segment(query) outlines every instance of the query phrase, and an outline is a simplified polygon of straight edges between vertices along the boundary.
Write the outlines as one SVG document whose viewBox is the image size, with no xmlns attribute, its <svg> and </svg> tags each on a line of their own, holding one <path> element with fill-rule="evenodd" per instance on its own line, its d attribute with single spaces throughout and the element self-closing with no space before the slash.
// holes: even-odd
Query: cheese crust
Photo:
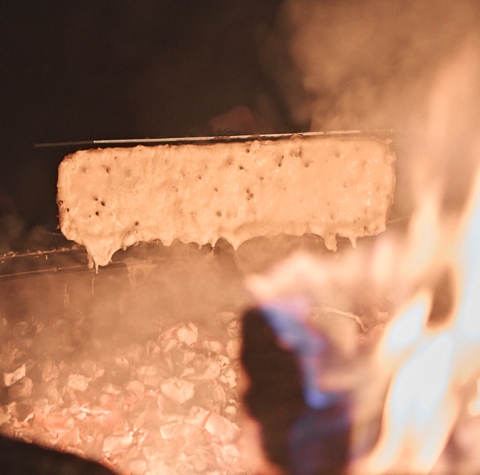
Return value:
<svg viewBox="0 0 480 475">
<path fill-rule="evenodd" d="M 322 236 L 328 249 L 336 250 L 336 235 L 349 238 L 354 244 L 357 237 L 377 234 L 384 230 L 393 200 L 395 183 L 395 155 L 385 142 L 372 138 L 293 137 L 288 139 L 220 143 L 144 146 L 82 150 L 65 157 L 58 169 L 57 198 L 61 231 L 65 237 L 85 246 L 96 265 L 107 266 L 114 252 L 140 242 L 159 240 L 167 246 L 177 239 L 185 243 L 194 242 L 200 245 L 213 244 L 220 238 L 224 238 L 236 248 L 248 239 L 261 236 L 272 237 L 283 233 L 296 236 L 310 233 Z"/>
</svg>

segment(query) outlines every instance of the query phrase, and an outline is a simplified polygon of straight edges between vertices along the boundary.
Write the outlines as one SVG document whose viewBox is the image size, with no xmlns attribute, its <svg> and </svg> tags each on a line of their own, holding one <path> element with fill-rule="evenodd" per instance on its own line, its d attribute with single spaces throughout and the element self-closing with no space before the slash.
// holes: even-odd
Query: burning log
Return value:
<svg viewBox="0 0 480 475">
<path fill-rule="evenodd" d="M 342 394 L 338 388 L 325 391 L 319 389 L 320 376 L 316 376 L 312 386 L 308 381 L 310 370 L 318 367 L 321 353 L 325 353 L 327 341 L 320 333 L 306 326 L 298 320 L 299 316 L 277 307 L 273 314 L 270 307 L 263 306 L 258 309 L 247 311 L 244 316 L 243 341 L 241 360 L 248 378 L 244 401 L 247 411 L 261 426 L 261 444 L 267 458 L 283 471 L 297 475 L 313 475 L 321 473 L 336 474 L 344 473 L 350 461 L 350 443 L 352 424 L 349 398 L 345 389 Z M 307 360 L 301 355 L 308 355 Z"/>
</svg>

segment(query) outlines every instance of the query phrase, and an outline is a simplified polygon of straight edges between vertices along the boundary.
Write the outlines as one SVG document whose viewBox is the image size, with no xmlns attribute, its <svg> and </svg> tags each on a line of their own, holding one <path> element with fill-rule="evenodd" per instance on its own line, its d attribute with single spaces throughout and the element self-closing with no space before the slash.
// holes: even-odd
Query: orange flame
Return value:
<svg viewBox="0 0 480 475">
<path fill-rule="evenodd" d="M 441 202 L 453 186 L 445 172 L 452 166 L 451 151 L 443 151 L 441 145 L 451 145 L 446 137 L 451 119 L 446 112 L 452 111 L 452 102 L 465 94 L 459 85 L 452 85 L 452 79 L 461 84 L 469 83 L 478 73 L 478 58 L 472 61 L 471 53 L 479 50 L 470 43 L 461 54 L 460 59 L 449 66 L 439 80 L 432 100 L 431 117 L 426 130 L 427 139 L 421 148 L 421 154 L 438 155 L 441 172 L 429 170 L 438 164 L 424 160 L 420 163 L 415 190 L 418 203 L 402 253 L 392 244 L 383 268 L 377 257 L 381 254 L 384 259 L 386 246 L 379 246 L 380 254 L 374 259 L 373 274 L 380 280 L 396 265 L 395 276 L 396 285 L 407 287 L 413 296 L 387 327 L 378 350 L 377 359 L 383 371 L 392 375 L 384 408 L 380 436 L 374 449 L 359 467 L 353 469 L 353 473 L 435 473 L 435 468 L 467 404 L 471 416 L 480 413 L 480 398 L 465 402 L 468 393 L 467 388 L 473 384 L 480 373 L 480 171 L 474 172 L 472 191 L 460 219 L 447 216 Z M 432 284 L 440 272 L 446 269 L 453 276 L 455 284 L 455 299 L 448 321 L 439 327 L 429 323 L 433 297 Z M 469 155 L 465 157 L 464 173 L 468 174 L 469 166 L 478 169 L 479 155 L 478 141 L 469 137 Z M 459 119 L 466 121 L 463 109 Z M 466 137 L 462 133 L 458 138 L 459 142 Z M 466 108 L 464 99 L 460 104 L 461 108 Z M 477 388 L 480 393 L 480 381 Z"/>
</svg>

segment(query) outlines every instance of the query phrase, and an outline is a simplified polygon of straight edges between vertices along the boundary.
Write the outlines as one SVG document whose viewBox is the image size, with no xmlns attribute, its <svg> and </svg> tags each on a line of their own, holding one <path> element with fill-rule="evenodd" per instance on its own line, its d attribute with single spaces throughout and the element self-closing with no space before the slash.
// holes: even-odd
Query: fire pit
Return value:
<svg viewBox="0 0 480 475">
<path fill-rule="evenodd" d="M 2 355 L 3 396 L 0 408 L 2 434 L 97 460 L 122 473 L 135 475 L 166 473 L 249 473 L 252 468 L 241 429 L 242 410 L 240 406 L 243 380 L 239 369 L 241 314 L 252 301 L 243 288 L 244 272 L 264 268 L 297 248 L 309 249 L 320 254 L 329 253 L 320 237 L 307 235 L 297 237 L 269 236 L 252 239 L 235 250 L 225 239 L 202 247 L 177 241 L 170 245 L 141 244 L 115 254 L 110 264 L 95 271 L 87 269 L 87 255 L 83 247 L 74 246 L 48 251 L 2 256 Z M 354 241 L 356 237 L 377 232 L 384 223 L 392 201 L 393 183 L 392 153 L 377 165 L 390 171 L 386 186 L 391 194 L 380 199 L 384 212 L 374 217 L 378 222 L 371 230 L 355 224 L 357 210 L 341 224 L 340 233 Z M 310 138 L 268 137 L 267 146 L 279 150 L 308 143 L 332 144 L 328 154 L 335 160 L 333 148 L 360 146 L 365 142 L 355 137 L 336 138 L 315 134 Z M 311 174 L 309 156 L 297 152 L 286 155 L 276 167 L 287 168 L 296 161 Z M 376 178 L 365 179 L 354 169 L 349 173 L 357 176 L 363 194 L 371 195 Z M 64 190 L 60 203 L 64 219 L 73 209 Z M 239 146 L 247 152 L 259 145 L 243 140 Z M 347 239 L 339 238 L 339 252 L 352 246 Z M 330 247 L 336 246 L 334 234 L 326 237 Z M 370 141 L 383 152 L 384 141 Z M 330 227 L 338 219 L 330 214 L 327 218 Z M 240 162 L 235 167 L 240 174 L 245 173 Z M 350 183 L 352 197 L 356 192 L 355 183 Z M 340 214 L 347 204 L 338 204 Z M 230 147 L 228 138 L 221 147 Z M 355 325 L 363 325 L 359 318 Z"/>
<path fill-rule="evenodd" d="M 97 460 L 121 473 L 245 473 L 247 469 L 240 428 L 239 372 L 240 330 L 239 310 L 243 298 L 237 289 L 227 288 L 221 296 L 219 278 L 239 283 L 238 270 L 217 264 L 224 259 L 186 245 L 175 248 L 150 250 L 148 262 L 130 254 L 97 274 L 87 269 L 85 252 L 76 250 L 5 258 L 2 280 L 2 342 L 1 349 L 2 395 L 0 413 L 1 434 Z M 40 266 L 26 274 L 7 272 L 4 266 L 12 264 L 11 258 L 17 267 L 22 260 L 62 261 L 62 270 L 56 271 Z M 200 274 L 205 278 L 200 285 L 194 283 Z M 202 293 L 210 293 L 210 300 L 201 298 Z"/>
<path fill-rule="evenodd" d="M 90 241 L 89 253 L 100 267 L 97 272 L 87 269 L 87 254 L 79 247 L 30 254 L 2 256 L 2 321 L 4 338 L 1 350 L 2 392 L 1 409 L 2 433 L 99 460 L 123 473 L 248 473 L 250 464 L 240 424 L 240 395 L 249 382 L 241 375 L 239 362 L 241 313 L 248 305 L 259 305 L 261 309 L 289 310 L 282 299 L 307 292 L 322 299 L 323 313 L 352 321 L 356 331 L 346 340 L 354 343 L 350 358 L 362 355 L 370 378 L 360 381 L 342 369 L 337 376 L 330 366 L 320 374 L 330 388 L 353 390 L 353 442 L 347 463 L 354 473 L 447 473 L 458 468 L 466 472 L 479 466 L 471 447 L 478 431 L 478 320 L 476 311 L 478 219 L 478 142 L 462 131 L 462 151 L 466 153 L 465 169 L 472 172 L 459 187 L 449 179 L 452 168 L 452 144 L 444 120 L 452 105 L 476 76 L 464 66 L 474 64 L 475 43 L 470 43 L 457 62 L 448 65 L 434 92 L 425 137 L 417 142 L 411 160 L 418 158 L 412 182 L 414 217 L 376 239 L 367 237 L 355 251 L 340 242 L 338 255 L 326 257 L 325 245 L 311 236 L 287 238 L 273 260 L 287 256 L 296 246 L 315 251 L 319 262 L 297 273 L 296 263 L 247 280 L 248 296 L 244 289 L 242 264 L 249 264 L 237 242 L 206 240 L 203 247 L 176 241 L 170 246 L 143 244 L 115 254 L 111 264 L 107 264 L 114 250 L 135 242 L 133 229 L 120 228 L 122 239 L 102 253 L 102 236 Z M 275 325 L 273 342 L 304 363 L 301 345 L 295 347 Z M 103 206 L 101 197 L 91 196 L 91 214 L 80 206 L 79 221 L 66 220 L 70 229 L 98 216 L 94 207 Z M 466 130 L 477 130 L 476 115 L 461 111 L 457 118 Z M 90 229 L 110 230 L 103 225 L 82 228 L 79 238 L 91 238 Z M 436 307 L 435 296 L 448 291 L 444 306 Z M 246 244 L 256 251 L 262 247 L 252 234 Z M 257 435 L 267 429 L 258 414 L 250 414 L 257 418 Z M 264 234 L 270 252 L 279 242 Z M 292 161 L 303 157 L 299 152 L 291 155 Z M 113 225 L 122 220 L 111 214 Z M 309 323 L 300 316 L 300 327 Z M 22 258 L 29 265 L 17 267 Z M 77 184 L 89 184 L 84 176 Z M 126 225 L 138 226 L 131 218 Z M 287 311 L 287 319 L 298 315 Z M 300 380 L 309 374 L 302 369 Z M 335 342 L 335 332 L 328 337 Z"/>
</svg>

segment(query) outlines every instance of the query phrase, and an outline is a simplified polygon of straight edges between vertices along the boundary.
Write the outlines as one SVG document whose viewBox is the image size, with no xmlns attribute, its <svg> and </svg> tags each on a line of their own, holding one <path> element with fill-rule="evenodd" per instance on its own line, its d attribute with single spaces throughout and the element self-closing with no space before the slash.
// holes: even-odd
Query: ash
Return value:
<svg viewBox="0 0 480 475">
<path fill-rule="evenodd" d="M 234 312 L 219 312 L 207 323 L 182 321 L 166 318 L 154 322 L 128 343 L 114 331 L 106 340 L 88 339 L 89 323 L 81 316 L 46 322 L 29 320 L 12 323 L 3 318 L 0 358 L 0 375 L 2 379 L 0 406 L 0 434 L 99 461 L 106 466 L 125 475 L 168 474 L 247 474 L 244 445 L 239 423 L 240 406 L 237 385 L 239 378 L 240 320 Z"/>
</svg>

